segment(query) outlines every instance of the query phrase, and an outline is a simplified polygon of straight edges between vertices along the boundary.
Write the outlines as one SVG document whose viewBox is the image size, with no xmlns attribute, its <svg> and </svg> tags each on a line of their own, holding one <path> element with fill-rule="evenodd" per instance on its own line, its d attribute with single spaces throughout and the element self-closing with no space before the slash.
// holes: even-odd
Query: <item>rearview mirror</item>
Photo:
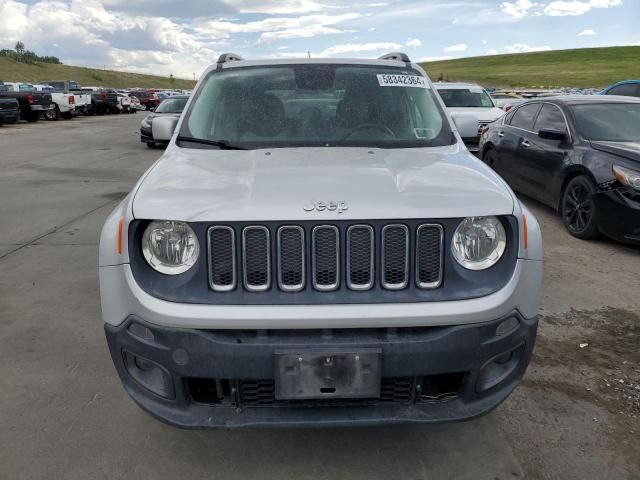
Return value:
<svg viewBox="0 0 640 480">
<path fill-rule="evenodd" d="M 538 136 L 543 139 L 562 141 L 566 139 L 567 135 L 566 132 L 554 129 L 542 129 L 538 131 Z"/>
<path fill-rule="evenodd" d="M 452 114 L 452 119 L 455 125 L 458 132 L 462 138 L 473 138 L 478 136 L 479 132 L 479 125 L 477 120 L 475 116 L 467 114 L 461 114 Z"/>
<path fill-rule="evenodd" d="M 153 139 L 156 141 L 164 141 L 168 142 L 172 137 L 178 122 L 179 118 L 174 116 L 161 116 L 153 118 L 152 123 L 152 129 Z"/>
</svg>

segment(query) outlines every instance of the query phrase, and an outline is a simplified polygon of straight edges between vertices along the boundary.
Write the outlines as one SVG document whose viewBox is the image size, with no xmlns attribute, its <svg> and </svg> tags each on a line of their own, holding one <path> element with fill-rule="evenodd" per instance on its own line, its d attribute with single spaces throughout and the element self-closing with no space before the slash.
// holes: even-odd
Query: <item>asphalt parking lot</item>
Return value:
<svg viewBox="0 0 640 480">
<path fill-rule="evenodd" d="M 583 242 L 569 237 L 551 210 L 524 198 L 542 223 L 545 245 L 545 273 L 540 331 L 532 365 L 519 389 L 493 413 L 478 420 L 457 424 L 377 428 L 304 430 L 185 431 L 162 425 L 135 406 L 121 387 L 106 346 L 100 315 L 97 272 L 97 244 L 104 218 L 162 151 L 148 149 L 138 141 L 139 114 L 0 127 L 0 479 L 210 478 L 407 479 L 501 479 L 520 478 L 640 479 L 640 256 L 640 250 L 607 241 Z"/>
</svg>

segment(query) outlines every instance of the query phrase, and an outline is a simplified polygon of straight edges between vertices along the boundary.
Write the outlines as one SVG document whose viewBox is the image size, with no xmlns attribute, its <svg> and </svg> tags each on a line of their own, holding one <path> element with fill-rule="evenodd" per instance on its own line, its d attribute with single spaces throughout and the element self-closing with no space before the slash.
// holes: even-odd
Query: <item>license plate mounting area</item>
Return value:
<svg viewBox="0 0 640 480">
<path fill-rule="evenodd" d="M 354 398 L 380 398 L 381 370 L 381 349 L 361 349 L 359 350 L 331 350 L 275 351 L 275 396 L 277 400 L 343 399 Z"/>
</svg>

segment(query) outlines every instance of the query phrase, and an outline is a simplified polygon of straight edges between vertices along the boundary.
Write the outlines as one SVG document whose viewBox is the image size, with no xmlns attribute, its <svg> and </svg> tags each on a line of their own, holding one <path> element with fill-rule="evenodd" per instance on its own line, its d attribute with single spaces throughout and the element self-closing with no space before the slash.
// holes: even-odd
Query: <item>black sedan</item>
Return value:
<svg viewBox="0 0 640 480">
<path fill-rule="evenodd" d="M 499 173 L 513 189 L 550 206 L 558 211 L 567 230 L 576 238 L 591 239 L 601 233 L 622 242 L 640 245 L 640 99 L 617 96 L 594 96 L 555 97 L 527 101 L 512 110 L 509 114 L 485 128 L 480 141 L 481 158 Z"/>
<path fill-rule="evenodd" d="M 153 119 L 159 116 L 180 116 L 188 100 L 189 96 L 185 95 L 177 95 L 168 97 L 160 103 L 153 113 L 151 113 L 144 118 L 141 123 L 140 136 L 141 142 L 146 143 L 149 148 L 154 148 L 158 142 L 153 138 L 152 129 L 152 125 Z M 168 142 L 164 142 L 165 146 Z"/>
</svg>

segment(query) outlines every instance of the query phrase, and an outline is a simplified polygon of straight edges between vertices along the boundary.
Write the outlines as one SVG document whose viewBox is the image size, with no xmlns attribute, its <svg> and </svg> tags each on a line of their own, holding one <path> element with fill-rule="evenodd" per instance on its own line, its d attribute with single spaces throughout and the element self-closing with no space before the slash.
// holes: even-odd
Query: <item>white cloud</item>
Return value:
<svg viewBox="0 0 640 480">
<path fill-rule="evenodd" d="M 409 38 L 405 44 L 405 46 L 410 47 L 418 47 L 422 45 L 422 41 L 416 38 Z"/>
<path fill-rule="evenodd" d="M 622 5 L 622 0 L 598 0 L 582 1 L 574 0 L 572 1 L 553 1 L 544 7 L 544 14 L 551 16 L 576 16 L 583 15 L 594 8 L 608 8 Z"/>
<path fill-rule="evenodd" d="M 359 18 L 361 14 L 355 13 L 347 13 L 340 15 L 332 15 L 318 14 L 295 17 L 272 17 L 260 20 L 243 23 L 237 21 L 221 20 L 195 21 L 195 29 L 198 34 L 216 39 L 229 38 L 232 34 L 245 33 L 260 33 L 259 43 L 268 42 L 280 39 L 299 38 L 309 38 L 317 35 L 342 33 L 346 31 L 333 27 L 338 24 Z"/>
<path fill-rule="evenodd" d="M 548 46 L 531 46 L 524 44 L 515 44 L 513 45 L 505 46 L 504 49 L 506 53 L 525 53 L 543 51 L 548 51 L 552 48 Z"/>
<path fill-rule="evenodd" d="M 444 48 L 445 53 L 446 52 L 462 52 L 466 50 L 468 46 L 464 43 L 460 43 L 462 44 L 457 44 L 448 46 Z"/>
<path fill-rule="evenodd" d="M 547 4 L 528 0 L 517 0 L 510 2 L 503 2 L 501 5 L 502 12 L 513 19 L 520 19 L 525 17 L 530 14 L 537 16 L 545 15 L 552 16 L 566 16 L 570 15 L 577 16 L 586 14 L 593 9 L 614 7 L 622 5 L 622 0 L 572 0 L 552 1 Z"/>
<path fill-rule="evenodd" d="M 501 4 L 501 8 L 504 13 L 512 17 L 517 18 L 523 18 L 528 14 L 529 10 L 539 5 L 538 3 L 532 2 L 529 0 L 518 0 L 514 2 L 504 2 Z"/>
<path fill-rule="evenodd" d="M 594 30 L 590 29 L 587 29 L 582 31 L 576 36 L 591 36 L 596 35 L 596 32 Z"/>
<path fill-rule="evenodd" d="M 497 55 L 500 53 L 495 49 L 491 49 L 486 52 L 485 55 L 489 56 L 493 55 Z"/>
<path fill-rule="evenodd" d="M 401 44 L 390 42 L 382 42 L 380 43 L 347 44 L 335 45 L 324 50 L 318 55 L 321 57 L 327 57 L 349 53 L 383 51 L 392 51 L 401 48 Z"/>
</svg>

